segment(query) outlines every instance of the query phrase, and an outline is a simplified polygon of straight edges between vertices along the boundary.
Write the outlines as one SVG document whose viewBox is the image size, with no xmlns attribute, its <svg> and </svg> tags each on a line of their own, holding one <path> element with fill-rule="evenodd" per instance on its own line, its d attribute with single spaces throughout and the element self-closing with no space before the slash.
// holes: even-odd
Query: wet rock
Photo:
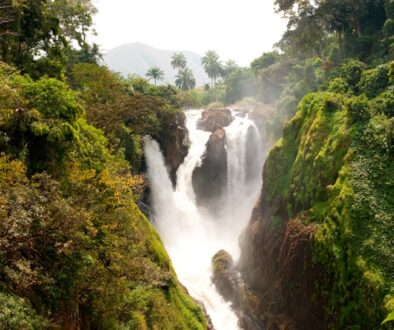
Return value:
<svg viewBox="0 0 394 330">
<path fill-rule="evenodd" d="M 229 126 L 234 119 L 232 115 L 230 110 L 224 108 L 222 109 L 208 109 L 203 111 L 201 119 L 197 122 L 197 128 L 203 130 L 211 132 L 215 131 L 216 129 L 225 127 Z"/>
<path fill-rule="evenodd" d="M 139 201 L 138 204 L 139 209 L 141 210 L 143 214 L 147 217 L 147 219 L 151 221 L 153 219 L 152 212 L 150 205 L 143 202 L 144 201 Z"/>
<path fill-rule="evenodd" d="M 235 306 L 239 305 L 241 299 L 240 294 L 240 278 L 238 273 L 235 269 L 233 260 L 231 256 L 226 250 L 221 250 L 215 254 L 212 259 L 212 271 L 213 269 L 212 281 L 215 285 L 218 291 L 223 297 L 227 301 L 231 301 Z"/>
<path fill-rule="evenodd" d="M 224 250 L 221 250 L 212 257 L 212 268 L 213 272 L 212 276 L 212 280 L 219 294 L 227 301 L 231 302 L 231 306 L 238 318 L 238 326 L 244 330 L 266 330 L 267 321 L 264 315 L 256 313 L 260 308 L 260 302 L 254 294 L 246 288 L 239 272 L 235 265 L 233 260 L 230 254 Z"/>
<path fill-rule="evenodd" d="M 186 118 L 184 113 L 180 113 L 170 120 L 166 121 L 164 126 L 159 135 L 154 137 L 160 145 L 169 173 L 173 186 L 177 185 L 176 184 L 176 173 L 179 166 L 183 163 L 184 159 L 187 155 L 189 146 L 189 133 L 187 129 L 185 124 Z"/>
<path fill-rule="evenodd" d="M 206 309 L 204 303 L 196 299 L 193 300 L 198 304 L 202 311 L 205 317 L 207 324 L 207 330 L 215 330 L 214 326 L 213 325 L 212 321 Z"/>
<path fill-rule="evenodd" d="M 192 183 L 198 204 L 203 206 L 213 213 L 217 211 L 222 197 L 226 191 L 227 185 L 227 152 L 225 147 L 226 143 L 226 139 L 225 130 L 222 128 L 217 128 L 211 135 L 206 145 L 206 150 L 202 157 L 200 166 L 196 167 L 192 175 Z"/>
<path fill-rule="evenodd" d="M 207 325 L 207 330 L 215 330 L 211 319 L 209 315 L 203 302 L 193 297 L 191 298 L 198 304 L 206 319 Z M 179 284 L 187 295 L 191 296 L 188 289 L 181 283 L 179 283 Z"/>
<path fill-rule="evenodd" d="M 315 296 L 316 300 L 312 299 L 315 293 L 313 284 L 320 280 L 324 273 L 320 266 L 309 262 L 312 258 L 313 240 L 316 228 L 312 225 L 305 225 L 298 219 L 277 223 L 273 222 L 273 210 L 283 208 L 279 199 L 269 200 L 265 197 L 267 191 L 263 188 L 262 195 L 254 208 L 250 222 L 240 239 L 241 252 L 240 263 L 236 266 L 240 269 L 245 285 L 245 292 L 252 288 L 256 299 L 256 309 L 250 309 L 253 317 L 264 315 L 267 320 L 267 329 L 325 329 L 321 297 Z"/>
</svg>

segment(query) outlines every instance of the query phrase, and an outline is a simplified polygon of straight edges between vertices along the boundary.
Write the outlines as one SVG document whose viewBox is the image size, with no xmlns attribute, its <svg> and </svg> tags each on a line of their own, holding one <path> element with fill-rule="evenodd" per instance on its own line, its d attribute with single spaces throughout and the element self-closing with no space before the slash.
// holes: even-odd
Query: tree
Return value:
<svg viewBox="0 0 394 330">
<path fill-rule="evenodd" d="M 0 0 L 0 60 L 15 65 L 24 73 L 29 73 L 34 79 L 46 74 L 51 77 L 61 78 L 66 69 L 70 54 L 75 55 L 69 50 L 80 50 L 80 58 L 97 57 L 98 50 L 96 46 L 91 47 L 85 38 L 88 34 L 94 32 L 92 28 L 93 24 L 92 17 L 96 11 L 89 0 L 32 0 L 28 1 L 16 0 Z"/>
<path fill-rule="evenodd" d="M 216 80 L 223 75 L 223 69 L 219 56 L 216 51 L 212 50 L 208 50 L 205 55 L 202 59 L 202 64 L 208 76 L 211 80 L 211 85 L 214 87 L 216 84 Z"/>
<path fill-rule="evenodd" d="M 280 57 L 279 53 L 275 51 L 271 52 L 268 52 L 264 53 L 259 57 L 252 61 L 251 66 L 252 71 L 253 71 L 256 76 L 260 75 L 262 70 L 278 62 L 280 58 Z"/>
<path fill-rule="evenodd" d="M 171 64 L 174 69 L 178 69 L 178 75 L 181 70 L 186 68 L 187 62 L 185 55 L 181 52 L 176 52 L 172 55 L 171 60 L 172 58 Z"/>
<path fill-rule="evenodd" d="M 330 51 L 336 48 L 342 58 L 347 57 L 359 57 L 364 60 L 374 53 L 388 53 L 389 44 L 384 44 L 382 31 L 386 22 L 390 21 L 390 16 L 385 7 L 392 0 L 370 0 L 366 1 L 356 0 L 276 0 L 277 12 L 283 12 L 288 19 L 288 27 L 281 40 L 278 44 L 283 51 L 290 55 L 305 59 L 311 56 L 317 56 L 321 57 L 330 56 Z"/>
<path fill-rule="evenodd" d="M 91 2 L 91 0 L 54 0 L 49 3 L 49 13 L 58 18 L 61 31 L 61 34 L 66 38 L 69 43 L 74 40 L 77 41 L 80 48 L 87 44 L 87 33 L 96 34 L 95 30 L 93 28 L 93 17 L 97 12 L 97 10 Z"/>
<path fill-rule="evenodd" d="M 148 77 L 148 80 L 153 79 L 154 79 L 155 86 L 157 83 L 157 81 L 161 81 L 164 80 L 164 73 L 160 68 L 156 66 L 152 66 L 148 71 L 147 70 L 146 77 Z"/>
<path fill-rule="evenodd" d="M 239 67 L 235 60 L 229 59 L 225 64 L 223 69 L 223 73 L 226 78 L 232 73 L 238 70 L 239 68 Z"/>
<path fill-rule="evenodd" d="M 182 90 L 187 90 L 192 89 L 195 87 L 196 83 L 193 73 L 189 68 L 185 68 L 181 70 L 180 70 L 178 74 L 177 73 L 175 82 L 176 86 Z"/>
<path fill-rule="evenodd" d="M 64 37 L 67 42 L 67 46 L 65 50 L 65 54 L 68 59 L 69 64 L 69 68 L 71 68 L 73 64 L 80 62 L 87 63 L 98 63 L 101 58 L 99 47 L 97 44 L 89 44 L 87 40 L 87 35 L 95 35 L 97 34 L 94 28 L 93 17 L 97 12 L 96 7 L 92 4 L 91 0 L 55 0 L 48 3 L 48 12 L 59 20 L 60 34 Z M 78 45 L 75 47 L 72 45 Z"/>
</svg>

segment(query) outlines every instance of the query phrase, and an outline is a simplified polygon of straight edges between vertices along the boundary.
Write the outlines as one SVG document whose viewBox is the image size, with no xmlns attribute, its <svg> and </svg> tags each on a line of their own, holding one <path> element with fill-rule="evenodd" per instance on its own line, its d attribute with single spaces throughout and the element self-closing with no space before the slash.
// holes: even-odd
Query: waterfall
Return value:
<svg viewBox="0 0 394 330">
<path fill-rule="evenodd" d="M 226 132 L 228 163 L 228 191 L 224 199 L 220 215 L 212 216 L 196 204 L 196 199 L 192 186 L 192 172 L 201 161 L 210 133 L 196 129 L 196 123 L 201 114 L 201 110 L 187 110 L 186 114 L 191 143 L 189 152 L 183 163 L 179 168 L 177 174 L 177 186 L 174 191 L 170 181 L 159 146 L 156 141 L 146 137 L 144 148 L 152 194 L 152 206 L 154 217 L 154 223 L 171 258 L 180 281 L 187 287 L 191 295 L 204 303 L 204 304 L 216 330 L 228 330 L 237 329 L 237 318 L 230 306 L 216 291 L 211 281 L 211 258 L 219 249 L 225 249 L 236 259 L 239 255 L 238 239 L 239 235 L 248 222 L 252 208 L 261 186 L 261 172 L 252 180 L 247 180 L 247 163 L 248 133 L 252 130 L 258 132 L 253 122 L 246 117 L 242 117 L 234 113 L 235 119 L 229 127 L 225 128 Z M 252 153 L 261 170 L 262 162 L 262 153 L 260 143 L 254 143 Z"/>
</svg>

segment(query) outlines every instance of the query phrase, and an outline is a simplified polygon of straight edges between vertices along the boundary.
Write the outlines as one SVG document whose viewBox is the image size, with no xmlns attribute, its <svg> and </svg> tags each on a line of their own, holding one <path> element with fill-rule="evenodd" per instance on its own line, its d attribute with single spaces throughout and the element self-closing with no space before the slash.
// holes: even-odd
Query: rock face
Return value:
<svg viewBox="0 0 394 330">
<path fill-rule="evenodd" d="M 206 150 L 201 159 L 201 165 L 195 168 L 192 177 L 192 183 L 198 204 L 204 206 L 209 210 L 213 212 L 217 212 L 217 208 L 221 198 L 225 192 L 227 187 L 227 152 L 225 148 L 226 140 L 225 132 L 223 128 L 217 128 L 211 135 L 206 145 Z"/>
<path fill-rule="evenodd" d="M 299 220 L 292 220 L 284 224 L 273 224 L 272 213 L 273 209 L 266 201 L 264 191 L 253 212 L 251 220 L 241 239 L 241 246 L 242 254 L 239 266 L 248 291 L 253 294 L 257 302 L 252 312 L 252 316 L 265 315 L 267 323 L 266 327 L 253 329 L 283 329 L 287 330 L 306 329 L 326 329 L 328 324 L 324 324 L 323 307 L 318 296 L 315 297 L 315 301 L 311 298 L 315 293 L 313 283 L 322 280 L 322 269 L 312 263 L 312 250 L 314 241 L 315 229 L 313 225 L 305 225 Z"/>
<path fill-rule="evenodd" d="M 266 321 L 262 314 L 258 315 L 255 313 L 256 309 L 256 297 L 251 292 L 247 291 L 242 280 L 239 272 L 235 266 L 234 262 L 230 254 L 226 250 L 221 250 L 212 257 L 212 268 L 213 272 L 212 277 L 212 281 L 220 295 L 222 295 L 225 300 L 231 302 L 232 307 L 238 318 L 238 325 L 245 330 L 249 330 L 266 329 Z"/>
<path fill-rule="evenodd" d="M 234 119 L 229 109 L 207 109 L 202 112 L 202 117 L 197 124 L 197 128 L 203 130 L 211 132 L 215 131 L 217 128 L 221 128 L 229 126 Z"/>
<path fill-rule="evenodd" d="M 163 152 L 164 159 L 169 171 L 171 181 L 174 186 L 176 185 L 176 173 L 179 166 L 183 163 L 184 159 L 187 155 L 189 146 L 189 140 L 188 131 L 185 124 L 186 118 L 184 113 L 180 112 L 176 117 L 166 123 L 166 127 L 165 127 L 160 131 L 160 135 L 154 137 L 158 142 Z"/>
<path fill-rule="evenodd" d="M 239 275 L 235 269 L 235 265 L 231 256 L 226 250 L 221 250 L 212 257 L 212 268 L 213 270 L 212 281 L 215 285 L 218 291 L 223 297 L 227 301 L 233 302 L 233 304 L 238 305 L 240 301 L 240 280 Z"/>
<path fill-rule="evenodd" d="M 266 315 L 268 329 L 327 329 L 328 323 L 324 313 L 324 300 L 316 285 L 327 285 L 329 278 L 321 265 L 312 261 L 316 255 L 313 250 L 316 245 L 316 234 L 319 225 L 308 219 L 308 211 L 315 196 L 302 199 L 303 205 L 298 199 L 305 186 L 304 181 L 299 181 L 299 178 L 314 180 L 310 185 L 316 192 L 321 177 L 327 173 L 334 173 L 323 182 L 324 186 L 335 183 L 340 162 L 323 166 L 321 172 L 308 171 L 310 164 L 305 152 L 302 159 L 296 157 L 301 150 L 312 150 L 316 155 L 307 155 L 314 160 L 328 139 L 325 135 L 320 136 L 321 140 L 313 139 L 308 140 L 309 145 L 302 145 L 303 136 L 313 122 L 309 117 L 315 118 L 317 114 L 306 111 L 298 114 L 285 128 L 283 139 L 272 148 L 263 170 L 263 185 L 260 197 L 252 213 L 251 219 L 240 240 L 241 250 L 240 261 L 238 265 L 247 288 L 257 297 L 259 302 L 256 306 L 255 315 Z M 341 160 L 341 153 L 335 158 Z M 322 193 L 318 198 L 325 198 Z M 329 134 L 328 129 L 324 134 Z"/>
<path fill-rule="evenodd" d="M 369 121 L 364 118 L 354 118 L 353 108 L 345 106 L 346 96 L 326 93 L 311 93 L 303 98 L 293 119 L 287 123 L 283 131 L 283 138 L 272 148 L 264 166 L 262 191 L 249 223 L 241 238 L 241 257 L 238 265 L 247 289 L 253 292 L 259 303 L 254 314 L 267 316 L 268 329 L 350 329 L 356 325 L 361 329 L 390 329 L 380 324 L 389 311 L 386 307 L 394 288 L 392 276 L 394 268 L 392 258 L 394 245 L 386 242 L 392 242 L 393 227 L 380 219 L 393 219 L 393 195 L 388 194 L 383 184 L 394 178 L 393 154 L 387 149 L 377 149 L 375 145 L 365 142 L 377 132 L 372 132 L 374 125 L 381 120 L 378 114 Z M 377 286 L 373 274 L 380 274 L 383 283 Z M 385 248 L 385 255 L 379 252 Z M 356 112 L 360 114 L 360 107 Z"/>
</svg>

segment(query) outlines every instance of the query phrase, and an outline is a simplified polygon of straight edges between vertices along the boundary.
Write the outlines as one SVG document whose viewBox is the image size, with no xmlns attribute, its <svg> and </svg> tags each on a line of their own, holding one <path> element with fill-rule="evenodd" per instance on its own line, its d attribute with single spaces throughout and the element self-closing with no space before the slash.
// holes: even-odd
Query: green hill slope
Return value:
<svg viewBox="0 0 394 330">
<path fill-rule="evenodd" d="M 394 270 L 392 260 L 394 252 L 394 97 L 392 90 L 394 66 L 392 62 L 370 70 L 364 70 L 359 80 L 338 78 L 331 83 L 328 92 L 319 92 L 306 95 L 299 105 L 297 113 L 284 130 L 283 137 L 271 151 L 264 168 L 264 182 L 261 197 L 242 240 L 241 268 L 249 288 L 259 297 L 264 297 L 259 310 L 268 316 L 270 323 L 279 325 L 286 321 L 297 329 L 390 329 L 389 325 L 383 326 L 379 325 L 394 308 Z"/>
</svg>

